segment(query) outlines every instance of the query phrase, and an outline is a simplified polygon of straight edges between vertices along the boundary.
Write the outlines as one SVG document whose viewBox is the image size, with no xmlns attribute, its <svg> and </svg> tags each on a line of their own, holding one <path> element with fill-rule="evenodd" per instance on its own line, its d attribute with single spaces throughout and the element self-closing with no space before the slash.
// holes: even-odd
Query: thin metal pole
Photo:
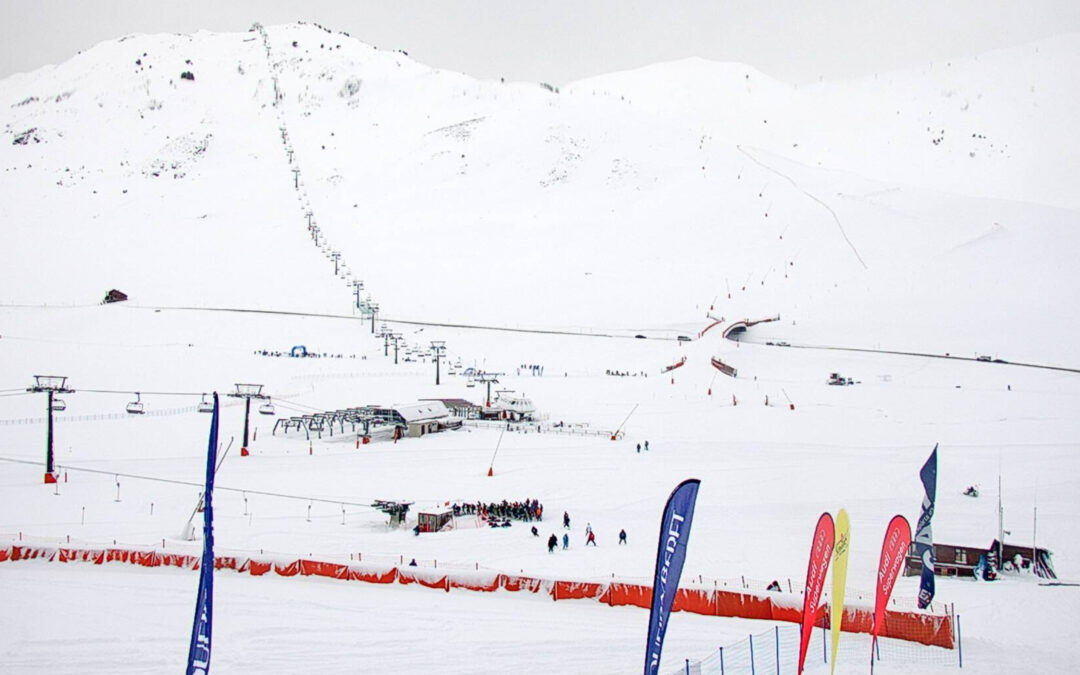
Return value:
<svg viewBox="0 0 1080 675">
<path fill-rule="evenodd" d="M 719 649 L 720 665 L 721 675 L 725 675 L 724 661 L 723 654 L 723 649 L 722 645 Z"/>
<path fill-rule="evenodd" d="M 776 665 L 776 671 L 777 675 L 780 675 L 780 659 L 779 636 L 779 626 L 774 626 L 775 636 L 775 643 Z"/>
<path fill-rule="evenodd" d="M 962 651 L 962 643 L 961 630 L 960 617 L 959 615 L 955 615 L 957 634 L 958 657 L 959 661 L 959 667 L 962 668 L 963 666 Z"/>
<path fill-rule="evenodd" d="M 749 637 L 750 656 L 751 664 L 751 675 L 756 675 L 754 659 L 753 638 L 752 633 Z"/>
</svg>

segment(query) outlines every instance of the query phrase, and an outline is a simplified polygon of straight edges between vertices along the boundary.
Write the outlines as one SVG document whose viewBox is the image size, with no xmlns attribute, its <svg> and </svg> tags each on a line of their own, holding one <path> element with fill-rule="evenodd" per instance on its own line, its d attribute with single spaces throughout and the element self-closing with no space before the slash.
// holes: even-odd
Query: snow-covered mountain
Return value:
<svg viewBox="0 0 1080 675">
<path fill-rule="evenodd" d="M 414 351 L 445 339 L 450 360 L 503 374 L 500 384 L 528 394 L 547 418 L 627 433 L 623 440 L 478 429 L 356 448 L 353 435 L 306 439 L 272 434 L 266 417 L 248 459 L 230 455 L 219 471 L 217 543 L 226 551 L 349 561 L 352 554 L 581 579 L 644 578 L 650 573 L 660 505 L 674 484 L 691 474 L 703 480 L 687 574 L 699 580 L 800 578 L 813 522 L 821 511 L 847 507 L 853 523 L 851 587 L 870 590 L 884 522 L 898 511 L 913 520 L 923 496 L 916 471 L 935 442 L 943 449 L 935 530 L 942 541 L 984 546 L 996 533 L 995 478 L 1003 473 L 1011 539 L 1035 543 L 1029 508 L 1039 502 L 1039 545 L 1051 546 L 1063 577 L 1076 577 L 1080 466 L 1076 451 L 1079 347 L 1070 338 L 1080 326 L 1073 255 L 1080 246 L 1080 201 L 1075 193 L 1078 140 L 1067 115 L 1079 101 L 1077 36 L 862 80 L 791 87 L 744 65 L 685 60 L 553 87 L 537 83 L 478 81 L 316 26 L 299 24 L 228 34 L 131 36 L 100 44 L 62 64 L 0 81 L 0 221 L 0 463 L 8 470 L 0 503 L 0 538 L 195 550 L 180 537 L 198 490 L 205 450 L 207 417 L 193 411 L 201 392 L 263 382 L 284 415 L 438 396 L 478 399 L 484 390 L 455 375 L 434 386 L 431 361 L 399 362 L 354 305 L 359 294 Z M 991 587 L 943 578 L 937 600 L 962 608 L 978 673 L 1002 666 L 1063 670 L 1074 660 L 1060 642 L 1080 610 L 1061 592 L 1019 577 Z M 548 556 L 523 529 L 468 529 L 427 538 L 385 528 L 383 515 L 361 505 L 379 497 L 424 503 L 527 497 L 606 534 L 626 527 L 631 545 Z M 444 656 L 446 672 L 497 672 L 564 667 L 542 636 L 564 649 L 590 630 L 592 672 L 623 672 L 637 665 L 644 620 L 629 607 L 584 617 L 515 604 L 505 612 L 577 628 L 566 635 L 483 624 L 493 635 L 455 635 L 453 641 L 502 646 L 480 665 Z M 15 636 L 15 671 L 65 664 L 80 673 L 94 657 L 80 625 L 66 625 L 65 660 L 15 616 L 39 614 L 53 573 L 2 564 L 0 572 L 26 583 L 0 631 Z M 306 666 L 327 672 L 356 670 L 336 650 L 313 655 L 329 633 L 348 651 L 394 655 L 381 672 L 421 672 L 432 667 L 348 616 L 337 615 L 328 633 L 288 634 Z M 285 621 L 234 587 L 218 610 L 231 617 L 216 648 L 236 672 L 296 670 L 271 644 L 251 650 L 237 621 Z M 41 486 L 42 400 L 25 392 L 35 374 L 65 374 L 75 391 L 57 428 L 57 458 L 74 479 L 56 488 Z M 127 600 L 123 631 L 147 637 L 132 668 L 175 671 L 173 621 L 144 625 L 142 595 Z M 675 616 L 667 665 L 715 650 L 717 623 Z M 364 595 L 393 635 L 415 627 L 435 605 L 409 595 L 409 610 L 387 595 Z M 437 610 L 444 624 L 490 622 L 491 605 L 451 596 Z M 294 597 L 282 586 L 272 597 L 316 623 L 334 594 Z M 714 319 L 776 318 L 733 342 L 705 329 Z M 101 577 L 79 571 L 67 589 L 82 607 L 101 606 Z M 298 345 L 339 358 L 293 359 L 262 356 Z M 128 416 L 122 406 L 138 391 L 154 415 Z M 721 643 L 764 628 L 724 622 Z M 708 363 L 716 354 L 740 370 L 737 379 L 720 375 Z M 223 429 L 239 434 L 241 408 L 223 411 Z M 127 304 L 97 306 L 113 287 L 131 296 Z M 825 385 L 833 370 L 859 380 L 852 388 Z M 840 351 L 815 347 L 921 352 L 922 356 Z M 898 586 L 899 602 L 911 604 L 915 580 Z M 961 496 L 970 484 L 982 485 L 984 499 Z M 687 365 L 661 377 L 660 369 L 685 357 Z M 927 672 L 916 662 L 888 672 Z M 499 443 L 495 476 L 485 473 Z M 976 354 L 1014 363 L 974 362 Z"/>
<path fill-rule="evenodd" d="M 1076 204 L 1070 185 L 1080 162 L 1066 112 L 1080 96 L 1070 65 L 1078 63 L 1077 41 L 1069 38 L 873 80 L 793 88 L 744 66 L 689 59 L 575 83 L 558 92 L 533 83 L 484 82 L 417 64 L 402 52 L 386 52 L 309 24 L 239 34 L 129 37 L 99 45 L 61 65 L 10 78 L 0 85 L 5 135 L 1 149 L 9 242 L 1 254 L 7 302 L 87 303 L 118 286 L 142 304 L 255 307 L 349 312 L 353 278 L 362 279 L 386 316 L 545 327 L 602 324 L 632 329 L 667 328 L 701 316 L 702 305 L 731 294 L 735 313 L 782 313 L 811 330 L 816 319 L 839 329 L 868 296 L 886 317 L 923 315 L 928 326 L 951 320 L 961 328 L 947 347 L 962 353 L 980 349 L 1053 362 L 1075 354 L 1048 335 L 1078 324 L 1069 275 Z M 1021 345 L 988 336 L 986 329 L 1006 317 L 1031 327 Z M 1010 256 L 1017 237 L 1041 249 L 1038 272 Z M 918 336 L 894 332 L 875 335 L 873 342 L 900 348 L 929 348 Z M 309 222 L 321 229 L 320 249 L 312 245 Z M 341 252 L 336 279 L 330 251 Z"/>
</svg>

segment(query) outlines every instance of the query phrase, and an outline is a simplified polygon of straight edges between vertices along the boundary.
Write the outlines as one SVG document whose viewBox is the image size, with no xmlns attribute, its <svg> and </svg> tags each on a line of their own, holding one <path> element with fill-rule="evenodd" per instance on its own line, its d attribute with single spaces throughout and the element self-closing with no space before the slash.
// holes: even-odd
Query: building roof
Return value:
<svg viewBox="0 0 1080 675">
<path fill-rule="evenodd" d="M 446 405 L 441 401 L 422 401 L 415 404 L 405 405 L 395 405 L 394 410 L 400 414 L 407 423 L 442 419 L 448 417 L 449 415 Z"/>
</svg>

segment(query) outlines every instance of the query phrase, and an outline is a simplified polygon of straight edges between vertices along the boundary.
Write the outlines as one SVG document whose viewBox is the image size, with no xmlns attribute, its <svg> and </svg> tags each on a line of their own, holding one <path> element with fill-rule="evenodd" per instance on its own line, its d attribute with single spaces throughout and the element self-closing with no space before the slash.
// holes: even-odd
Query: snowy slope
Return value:
<svg viewBox="0 0 1080 675">
<path fill-rule="evenodd" d="M 605 434 L 587 437 L 477 429 L 356 448 L 353 433 L 311 440 L 271 434 L 273 417 L 256 416 L 252 458 L 237 457 L 243 409 L 225 398 L 222 439 L 236 441 L 218 476 L 217 543 L 222 552 L 345 561 L 357 553 L 386 563 L 414 557 L 424 566 L 515 571 L 553 578 L 643 580 L 651 574 L 660 507 L 673 486 L 690 475 L 703 480 L 685 578 L 764 587 L 773 578 L 801 582 L 812 525 L 821 511 L 848 508 L 854 531 L 849 596 L 868 603 L 884 524 L 898 511 L 914 522 L 922 494 L 916 471 L 936 442 L 943 448 L 935 531 L 940 541 L 984 546 L 996 535 L 997 477 L 1003 475 L 1008 540 L 1049 546 L 1062 576 L 1075 578 L 1078 496 L 1076 373 L 978 361 L 811 348 L 851 347 L 1077 366 L 1074 252 L 1079 224 L 1075 204 L 1049 194 L 1074 180 L 1068 124 L 1048 112 L 1029 135 L 1031 99 L 1007 95 L 1021 78 L 1035 84 L 1039 112 L 1069 106 L 1076 93 L 1057 69 L 1074 54 L 1067 39 L 874 81 L 789 88 L 743 66 L 686 61 L 580 82 L 557 93 L 531 83 L 477 82 L 312 26 L 291 25 L 234 35 L 134 36 L 102 44 L 65 63 L 0 82 L 5 247 L 0 247 L 0 537 L 46 544 L 120 544 L 196 552 L 183 537 L 198 491 L 202 474 L 208 418 L 193 411 L 201 393 L 263 382 L 283 415 L 441 396 L 480 400 L 482 389 L 444 372 L 437 388 L 431 361 L 396 363 L 353 307 L 353 280 L 362 279 L 388 325 L 419 349 L 446 339 L 449 360 L 504 374 L 499 384 L 533 398 L 548 422 L 582 422 Z M 638 611 L 559 603 L 552 609 L 500 596 L 531 624 L 525 632 L 491 622 L 484 599 L 348 591 L 349 598 L 293 580 L 223 583 L 217 606 L 288 635 L 291 619 L 251 598 L 260 591 L 314 623 L 366 601 L 398 632 L 442 622 L 482 622 L 496 653 L 488 673 L 552 662 L 547 652 L 611 621 L 610 634 L 574 670 L 625 672 L 648 618 Z M 938 599 L 962 611 L 976 671 L 1030 664 L 1057 671 L 1075 658 L 1059 645 L 1078 613 L 1068 588 L 1049 589 L 1021 575 L 992 586 L 942 579 Z M 572 550 L 550 556 L 525 528 L 467 528 L 428 537 L 388 529 L 370 500 L 402 498 L 422 504 L 531 497 L 574 518 Z M 119 590 L 116 572 L 75 567 L 56 572 L 71 581 L 51 601 L 94 607 L 122 593 L 109 625 L 148 641 L 185 636 L 184 572 L 168 577 L 171 621 L 147 622 L 148 590 Z M 964 159 L 951 143 L 914 142 L 918 128 L 894 121 L 897 97 L 961 127 L 956 95 L 937 95 L 959 70 L 979 103 L 962 112 L 1009 143 L 1009 153 Z M 42 396 L 24 394 L 34 374 L 66 374 L 73 389 L 57 427 L 57 459 L 69 478 L 57 488 L 42 486 Z M 342 624 L 329 620 L 292 641 L 249 650 L 222 639 L 226 662 L 289 672 L 298 653 L 321 651 Z M 692 618 L 673 625 L 665 670 L 745 634 L 772 628 Z M 4 563 L 0 575 L 30 590 L 15 596 L 16 612 L 40 618 L 49 570 Z M 63 626 L 75 670 L 100 670 L 101 637 L 76 620 Z M 36 630 L 0 622 L 21 673 L 45 660 Z M 378 653 L 378 672 L 425 672 L 431 662 L 405 645 Z M 711 322 L 706 313 L 729 320 L 780 316 L 731 343 L 715 329 L 686 344 Z M 327 358 L 291 359 L 259 355 L 299 344 Z M 563 335 L 442 326 L 438 323 L 577 331 Z M 912 607 L 917 582 L 905 578 L 896 590 L 899 606 Z M 447 672 L 477 672 L 471 659 L 446 654 Z M 130 293 L 127 305 L 96 305 L 110 287 Z M 708 366 L 714 354 L 740 369 L 732 380 Z M 824 385 L 833 370 L 860 380 L 854 388 Z M 136 391 L 154 415 L 123 414 Z M 601 546 L 582 549 L 585 522 L 596 528 Z M 219 312 L 208 308 L 302 312 L 337 316 Z M 356 670 L 331 651 L 323 670 Z M 610 545 L 620 527 L 632 535 L 626 548 Z M 687 365 L 663 377 L 660 368 L 686 356 Z M 984 489 L 977 501 L 960 494 L 973 483 Z M 146 667 L 174 671 L 175 658 Z M 1046 180 L 1028 175 L 1037 158 Z M 626 420 L 624 440 L 607 439 Z"/>
</svg>

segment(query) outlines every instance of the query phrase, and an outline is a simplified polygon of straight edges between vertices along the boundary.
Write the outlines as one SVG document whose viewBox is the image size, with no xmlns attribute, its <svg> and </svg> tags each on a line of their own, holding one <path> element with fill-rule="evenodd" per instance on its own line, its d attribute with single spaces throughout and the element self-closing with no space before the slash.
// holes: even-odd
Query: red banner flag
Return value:
<svg viewBox="0 0 1080 675">
<path fill-rule="evenodd" d="M 820 516 L 813 538 L 805 586 L 802 629 L 798 665 L 798 673 L 802 673 L 809 642 L 813 629 L 821 594 L 835 542 L 834 521 L 827 511 Z"/>
<path fill-rule="evenodd" d="M 875 642 L 883 626 L 887 604 L 911 543 L 911 528 L 907 520 L 901 515 L 895 515 L 887 527 L 880 558 L 872 635 Z"/>
</svg>

